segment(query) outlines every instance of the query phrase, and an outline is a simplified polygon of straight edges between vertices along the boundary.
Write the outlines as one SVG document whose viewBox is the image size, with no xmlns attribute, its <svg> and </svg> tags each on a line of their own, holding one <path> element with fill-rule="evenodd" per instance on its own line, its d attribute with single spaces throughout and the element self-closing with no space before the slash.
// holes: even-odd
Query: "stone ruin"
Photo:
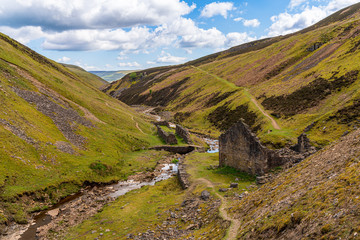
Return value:
<svg viewBox="0 0 360 240">
<path fill-rule="evenodd" d="M 305 134 L 300 135 L 298 139 L 298 144 L 290 148 L 285 148 L 278 150 L 272 150 L 264 147 L 254 133 L 252 133 L 249 127 L 241 121 L 235 124 L 226 132 L 219 137 L 219 166 L 230 166 L 253 175 L 263 176 L 272 169 L 287 164 L 293 164 L 301 161 L 311 154 L 317 151 L 316 149 L 310 145 L 309 140 Z"/>
<path fill-rule="evenodd" d="M 176 134 L 182 138 L 184 139 L 185 143 L 189 144 L 193 144 L 192 140 L 191 139 L 189 131 L 185 128 L 180 125 L 176 124 Z"/>
<path fill-rule="evenodd" d="M 174 145 L 178 143 L 177 139 L 176 138 L 175 134 L 168 132 L 162 129 L 161 126 L 157 125 L 159 126 L 155 126 L 157 127 L 158 134 L 166 143 L 167 144 Z"/>
</svg>

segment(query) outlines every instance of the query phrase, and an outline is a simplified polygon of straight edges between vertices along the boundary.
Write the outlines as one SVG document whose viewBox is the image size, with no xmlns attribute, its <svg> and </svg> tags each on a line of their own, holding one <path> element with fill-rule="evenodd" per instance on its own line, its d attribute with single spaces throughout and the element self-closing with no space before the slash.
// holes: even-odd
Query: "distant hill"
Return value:
<svg viewBox="0 0 360 240">
<path fill-rule="evenodd" d="M 134 72 L 133 70 L 121 70 L 119 71 L 88 71 L 91 73 L 96 75 L 100 77 L 108 82 L 112 82 L 120 79 L 125 76 L 125 75 L 129 73 Z"/>
<path fill-rule="evenodd" d="M 106 84 L 108 84 L 109 83 L 102 78 L 96 75 L 89 72 L 78 66 L 69 64 L 63 64 L 62 62 L 62 65 L 66 67 L 71 71 L 76 74 L 84 78 L 85 78 L 91 83 L 98 88 Z"/>
</svg>

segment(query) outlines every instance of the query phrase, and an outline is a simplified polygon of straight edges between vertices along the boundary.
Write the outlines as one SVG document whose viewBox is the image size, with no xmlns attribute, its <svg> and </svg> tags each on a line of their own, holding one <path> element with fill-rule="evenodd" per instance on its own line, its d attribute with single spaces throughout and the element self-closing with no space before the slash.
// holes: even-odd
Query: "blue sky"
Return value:
<svg viewBox="0 0 360 240">
<path fill-rule="evenodd" d="M 354 0 L 254 0 L 218 1 L 164 0 L 0 0 L 0 31 L 14 38 L 38 52 L 55 61 L 78 65 L 88 70 L 117 70 L 140 69 L 164 65 L 178 64 L 188 61 L 250 41 L 266 37 L 282 35 L 296 31 L 311 25 L 340 9 L 358 2 Z"/>
</svg>

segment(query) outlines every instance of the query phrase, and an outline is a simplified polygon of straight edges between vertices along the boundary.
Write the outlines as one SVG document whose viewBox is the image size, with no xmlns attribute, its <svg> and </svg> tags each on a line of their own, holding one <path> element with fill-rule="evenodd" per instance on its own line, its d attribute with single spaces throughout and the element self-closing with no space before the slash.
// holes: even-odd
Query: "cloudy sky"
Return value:
<svg viewBox="0 0 360 240">
<path fill-rule="evenodd" d="M 293 32 L 311 25 L 334 12 L 345 7 L 358 2 L 357 0 L 240 0 L 229 1 L 192 0 L 0 0 L 0 31 L 28 46 L 47 57 L 59 62 L 79 65 L 87 70 L 101 70 L 140 69 L 163 65 L 178 64 L 237 45 L 265 37 L 281 35 Z"/>
</svg>

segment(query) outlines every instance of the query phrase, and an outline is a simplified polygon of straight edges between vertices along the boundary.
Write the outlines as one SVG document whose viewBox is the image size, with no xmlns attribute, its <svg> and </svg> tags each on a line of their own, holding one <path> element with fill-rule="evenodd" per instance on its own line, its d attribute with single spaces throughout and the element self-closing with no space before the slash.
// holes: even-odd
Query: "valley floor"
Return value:
<svg viewBox="0 0 360 240">
<path fill-rule="evenodd" d="M 159 183 L 154 186 L 147 186 L 119 197 L 116 201 L 107 206 L 93 217 L 77 226 L 67 229 L 68 233 L 61 239 L 94 239 L 98 238 L 105 239 L 223 239 L 226 235 L 226 239 L 235 239 L 239 222 L 228 215 L 228 201 L 240 201 L 240 195 L 247 194 L 248 189 L 254 189 L 254 178 L 231 169 L 213 167 L 218 164 L 218 153 L 199 153 L 193 152 L 184 157 L 186 167 L 191 185 L 187 190 L 182 190 L 176 177 Z M 59 239 L 58 232 L 50 231 L 49 239 Z M 238 188 L 229 188 L 229 184 L 233 182 L 238 183 Z M 210 194 L 208 199 L 203 192 L 207 190 Z M 219 192 L 219 189 L 227 189 L 227 192 Z"/>
</svg>

